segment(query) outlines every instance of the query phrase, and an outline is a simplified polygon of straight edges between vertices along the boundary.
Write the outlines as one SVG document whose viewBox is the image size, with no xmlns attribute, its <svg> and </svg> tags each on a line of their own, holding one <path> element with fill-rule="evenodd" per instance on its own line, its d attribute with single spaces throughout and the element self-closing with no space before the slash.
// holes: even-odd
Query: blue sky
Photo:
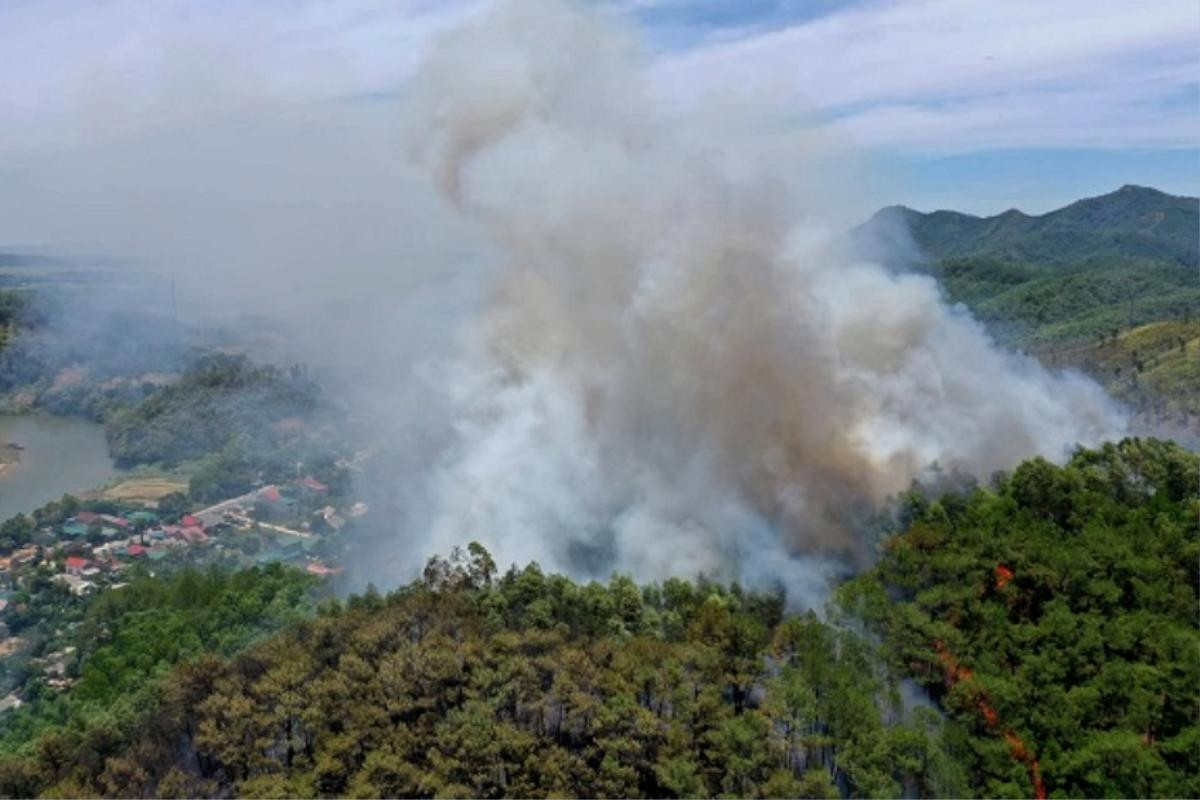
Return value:
<svg viewBox="0 0 1200 800">
<path fill-rule="evenodd" d="M 892 196 L 895 201 L 928 210 L 947 208 L 991 214 L 1014 207 L 1030 213 L 1043 213 L 1083 197 L 1106 193 L 1125 184 L 1149 185 L 1176 194 L 1197 195 L 1200 188 L 1200 151 L 1193 148 L 1151 148 L 1049 149 L 1028 148 L 986 150 L 942 157 L 932 156 L 907 157 L 883 152 L 878 158 L 879 197 Z"/>
<path fill-rule="evenodd" d="M 728 36 L 736 32 L 750 33 L 782 28 L 818 18 L 854 5 L 852 0 L 699 0 L 670 2 L 669 0 L 622 2 L 616 0 L 615 6 L 636 18 L 652 45 L 661 49 L 685 48 L 700 45 L 714 37 Z"/>
<path fill-rule="evenodd" d="M 866 164 L 871 201 L 994 213 L 1013 206 L 1036 212 L 1133 182 L 1183 194 L 1200 194 L 1200 6 L 1193 0 L 902 0 L 591 0 L 608 14 L 634 27 L 646 46 L 651 85 L 667 105 L 684 107 L 710 96 L 745 95 L 770 112 L 761 123 L 776 133 L 821 124 L 853 146 Z M 433 36 L 487 6 L 489 0 L 159 0 L 5 0 L 0 5 L 0 49 L 8 66 L 0 76 L 0 165 L 84 132 L 93 137 L 136 128 L 162 114 L 217 112 L 265 95 L 303 102 L 397 95 Z"/>
<path fill-rule="evenodd" d="M 1167 0 L 1140 3 L 1062 0 L 1056 2 L 925 0 L 802 3 L 764 0 L 741 3 L 645 0 L 634 11 L 658 46 L 662 68 L 680 94 L 753 86 L 768 92 L 781 108 L 805 108 L 844 131 L 867 154 L 873 196 L 926 209 L 947 207 L 992 214 L 1013 206 L 1037 213 L 1129 183 L 1149 184 L 1174 193 L 1200 194 L 1200 4 Z"/>
</svg>

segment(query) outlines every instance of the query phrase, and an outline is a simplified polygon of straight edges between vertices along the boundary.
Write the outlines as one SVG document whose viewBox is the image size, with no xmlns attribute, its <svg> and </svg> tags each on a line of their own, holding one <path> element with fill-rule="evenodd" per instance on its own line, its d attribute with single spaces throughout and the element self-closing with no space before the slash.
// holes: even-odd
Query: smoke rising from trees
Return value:
<svg viewBox="0 0 1200 800">
<path fill-rule="evenodd" d="M 7 161 L 8 201 L 0 204 L 0 235 L 130 257 L 176 277 L 186 314 L 266 314 L 288 324 L 295 355 L 338 369 L 335 391 L 353 405 L 391 456 L 364 484 L 396 500 L 396 512 L 358 569 L 384 586 L 408 579 L 429 556 L 478 539 L 504 564 L 537 559 L 545 568 L 585 576 L 624 571 L 643 579 L 702 571 L 759 585 L 782 583 L 797 604 L 817 603 L 829 572 L 870 557 L 858 531 L 881 503 L 934 465 L 983 477 L 1036 453 L 1056 458 L 1124 431 L 1122 414 L 1094 382 L 998 349 L 964 310 L 946 306 L 932 278 L 892 271 L 849 252 L 836 233 L 850 226 L 833 212 L 854 173 L 844 147 L 828 131 L 738 136 L 754 103 L 718 98 L 687 112 L 656 101 L 635 37 L 592 12 L 560 0 L 497 3 L 439 39 L 396 101 L 304 104 L 295 86 L 282 98 L 243 80 L 228 108 L 190 72 L 172 86 L 162 115 L 143 103 L 150 122 Z"/>
<path fill-rule="evenodd" d="M 802 185 L 797 197 L 772 172 L 774 165 L 727 157 L 720 143 L 699 146 L 687 135 L 686 120 L 663 118 L 649 98 L 631 41 L 571 6 L 556 2 L 509 3 L 443 38 L 415 76 L 406 116 L 414 152 L 450 202 L 486 229 L 504 266 L 484 315 L 472 322 L 465 349 L 447 371 L 454 434 L 434 470 L 432 514 L 421 552 L 437 552 L 476 537 L 505 560 L 537 559 L 553 569 L 614 568 L 647 578 L 673 572 L 731 573 L 753 583 L 777 581 L 808 598 L 820 582 L 821 556 L 862 557 L 856 525 L 888 495 L 904 489 L 933 463 L 983 476 L 1037 453 L 1060 457 L 1075 443 L 1090 443 L 1121 433 L 1123 419 L 1098 386 L 1078 375 L 1051 373 L 1029 359 L 999 351 L 966 312 L 945 306 L 933 280 L 855 261 L 796 210 L 819 206 L 822 185 Z M 827 155 L 816 148 L 803 156 L 818 163 Z"/>
</svg>

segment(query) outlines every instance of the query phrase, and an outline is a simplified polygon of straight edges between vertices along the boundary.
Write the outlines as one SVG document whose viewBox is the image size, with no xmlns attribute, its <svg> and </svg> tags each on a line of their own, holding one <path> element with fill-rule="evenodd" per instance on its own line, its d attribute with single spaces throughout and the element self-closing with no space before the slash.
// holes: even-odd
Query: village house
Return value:
<svg viewBox="0 0 1200 800">
<path fill-rule="evenodd" d="M 308 476 L 298 482 L 299 486 L 307 492 L 313 495 L 325 495 L 329 491 L 328 486 L 311 476 Z"/>
<path fill-rule="evenodd" d="M 295 500 L 282 493 L 276 485 L 268 485 L 256 492 L 254 507 L 256 515 L 271 518 L 283 518 L 289 516 L 295 509 Z"/>
<path fill-rule="evenodd" d="M 130 520 L 122 516 L 115 515 L 101 514 L 98 518 L 104 522 L 124 530 L 133 526 Z"/>
<path fill-rule="evenodd" d="M 65 573 L 55 576 L 55 580 L 64 585 L 75 595 L 82 596 L 96 587 L 93 583 L 76 574 Z"/>
<path fill-rule="evenodd" d="M 70 686 L 72 682 L 67 676 L 68 665 L 77 648 L 71 646 L 57 652 L 53 653 L 39 660 L 44 666 L 44 672 L 47 678 L 46 684 L 52 688 L 61 690 Z"/>
<path fill-rule="evenodd" d="M 198 544 L 206 542 L 208 538 L 203 527 L 198 519 L 191 515 L 187 515 L 181 521 L 181 525 L 178 537 L 189 544 Z"/>
<path fill-rule="evenodd" d="M 137 543 L 135 538 L 131 537 L 111 540 L 101 545 L 95 547 L 92 552 L 94 558 L 107 557 L 113 555 L 124 555 L 127 547 L 131 544 Z"/>
<path fill-rule="evenodd" d="M 326 525 L 334 530 L 338 530 L 344 525 L 345 521 L 341 516 L 337 514 L 334 506 L 327 505 L 313 513 L 313 517 L 320 517 L 324 521 Z"/>
<path fill-rule="evenodd" d="M 35 547 L 28 547 L 23 549 L 15 551 L 9 558 L 11 568 L 16 569 L 31 563 L 38 556 L 38 549 Z"/>
<path fill-rule="evenodd" d="M 152 526 L 158 523 L 158 516 L 153 512 L 146 510 L 140 510 L 129 513 L 126 517 L 135 525 L 146 527 Z"/>
</svg>

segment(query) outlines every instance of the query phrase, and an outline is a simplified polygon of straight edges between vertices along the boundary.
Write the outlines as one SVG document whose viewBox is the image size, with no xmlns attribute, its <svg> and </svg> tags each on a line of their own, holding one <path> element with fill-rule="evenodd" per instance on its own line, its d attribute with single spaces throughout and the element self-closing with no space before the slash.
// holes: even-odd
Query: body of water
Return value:
<svg viewBox="0 0 1200 800">
<path fill-rule="evenodd" d="M 81 420 L 43 415 L 0 415 L 0 444 L 9 443 L 20 445 L 19 462 L 7 467 L 0 476 L 0 521 L 20 513 L 27 513 L 65 494 L 96 488 L 118 475 L 108 454 L 102 425 Z"/>
</svg>

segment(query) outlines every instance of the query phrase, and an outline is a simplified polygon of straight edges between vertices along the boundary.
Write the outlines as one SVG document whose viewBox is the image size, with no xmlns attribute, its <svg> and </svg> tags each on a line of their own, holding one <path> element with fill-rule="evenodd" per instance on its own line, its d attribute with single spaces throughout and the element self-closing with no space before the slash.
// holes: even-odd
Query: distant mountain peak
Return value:
<svg viewBox="0 0 1200 800">
<path fill-rule="evenodd" d="M 1148 187 L 1134 184 L 1124 184 L 1112 194 L 1123 193 L 1138 192 L 1159 195 L 1167 195 L 1167 193 L 1152 187 Z"/>
<path fill-rule="evenodd" d="M 931 260 L 984 255 L 1048 266 L 1077 263 L 1097 258 L 1119 258 L 1161 261 L 1190 266 L 1200 263 L 1196 233 L 1200 228 L 1200 199 L 1176 196 L 1151 187 L 1127 184 L 1107 194 L 1085 198 L 1041 215 L 1029 215 L 1014 207 L 994 216 L 982 217 L 949 210 L 922 212 L 900 205 L 883 208 L 858 232 L 878 239 L 880 230 L 901 222 L 923 255 Z"/>
</svg>

